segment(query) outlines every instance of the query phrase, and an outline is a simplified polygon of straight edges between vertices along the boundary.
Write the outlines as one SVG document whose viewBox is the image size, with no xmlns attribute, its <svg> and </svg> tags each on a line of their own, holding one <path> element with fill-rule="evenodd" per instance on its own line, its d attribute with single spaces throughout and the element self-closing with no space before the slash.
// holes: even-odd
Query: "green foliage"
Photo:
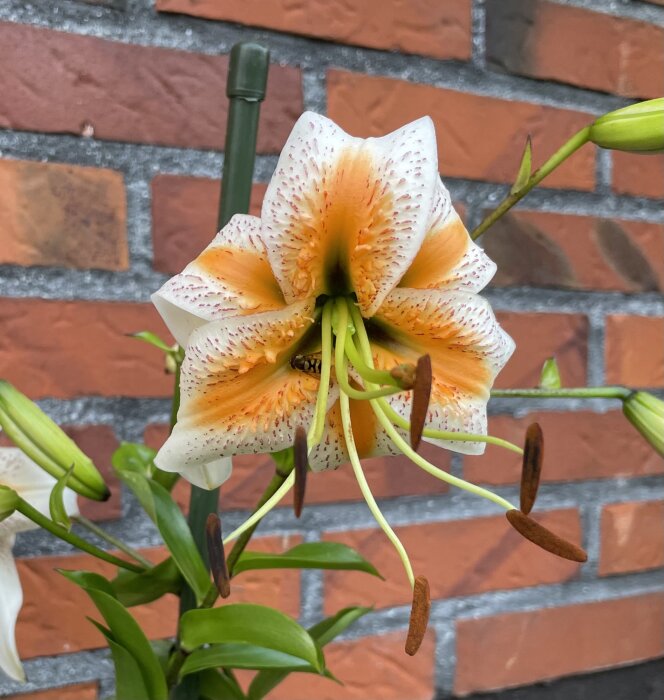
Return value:
<svg viewBox="0 0 664 700">
<path fill-rule="evenodd" d="M 313 542 L 300 544 L 281 554 L 244 551 L 233 568 L 233 573 L 237 575 L 245 571 L 261 569 L 296 568 L 307 569 L 355 570 L 364 572 L 382 578 L 374 566 L 353 549 L 344 544 L 332 542 Z"/>
<path fill-rule="evenodd" d="M 177 595 L 182 591 L 183 578 L 172 557 L 169 557 L 162 562 L 150 569 L 140 573 L 135 573 L 125 570 L 119 571 L 115 579 L 111 582 L 114 593 L 117 598 L 124 606 L 129 607 L 149 603 L 169 593 Z"/>
<path fill-rule="evenodd" d="M 58 479 L 50 494 L 49 501 L 49 507 L 51 518 L 54 522 L 62 526 L 68 531 L 71 529 L 71 521 L 66 511 L 64 503 L 64 491 L 73 472 L 73 465 L 69 470 Z"/>
</svg>

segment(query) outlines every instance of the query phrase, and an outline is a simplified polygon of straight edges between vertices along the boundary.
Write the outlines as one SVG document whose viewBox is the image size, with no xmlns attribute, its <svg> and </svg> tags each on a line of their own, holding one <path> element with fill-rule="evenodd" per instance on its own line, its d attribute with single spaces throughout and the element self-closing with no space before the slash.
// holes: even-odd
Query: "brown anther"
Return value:
<svg viewBox="0 0 664 700">
<path fill-rule="evenodd" d="M 558 536 L 519 510 L 514 509 L 507 511 L 506 516 L 511 525 L 524 537 L 545 550 L 562 558 L 577 562 L 587 562 L 587 554 L 583 549 Z"/>
<path fill-rule="evenodd" d="M 210 513 L 207 518 L 206 523 L 206 537 L 209 563 L 215 584 L 222 598 L 227 598 L 230 594 L 230 578 L 227 566 L 222 537 L 221 521 L 219 517 L 216 513 Z"/>
<path fill-rule="evenodd" d="M 294 449 L 294 468 L 295 472 L 294 493 L 294 513 L 297 518 L 300 517 L 303 507 L 305 495 L 307 474 L 308 470 L 308 460 L 307 437 L 306 431 L 301 426 L 297 426 L 295 438 Z"/>
<path fill-rule="evenodd" d="M 431 359 L 429 355 L 423 355 L 418 360 L 416 368 L 416 377 L 413 391 L 410 420 L 410 441 L 412 449 L 417 451 L 420 443 L 426 420 L 430 400 L 432 385 L 432 370 Z"/>
<path fill-rule="evenodd" d="M 428 625 L 430 610 L 430 592 L 428 580 L 423 576 L 418 576 L 415 580 L 409 626 L 405 647 L 405 652 L 411 656 L 415 655 L 419 649 L 424 638 Z"/>
<path fill-rule="evenodd" d="M 532 423 L 527 427 L 524 449 L 520 490 L 520 511 L 527 515 L 531 512 L 537 495 L 542 467 L 544 446 L 542 429 L 538 423 Z"/>
<path fill-rule="evenodd" d="M 416 381 L 416 369 L 415 365 L 408 363 L 404 363 L 396 366 L 390 370 L 391 377 L 397 381 L 401 389 L 408 390 L 412 389 Z"/>
</svg>

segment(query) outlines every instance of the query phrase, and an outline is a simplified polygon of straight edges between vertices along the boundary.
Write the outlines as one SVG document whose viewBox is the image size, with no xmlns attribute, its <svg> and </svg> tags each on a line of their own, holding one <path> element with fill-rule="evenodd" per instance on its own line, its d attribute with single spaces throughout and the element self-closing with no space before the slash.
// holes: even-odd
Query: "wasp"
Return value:
<svg viewBox="0 0 664 700">
<path fill-rule="evenodd" d="M 320 375 L 322 370 L 322 358 L 320 353 L 314 354 L 304 354 L 291 356 L 290 363 L 292 368 L 309 374 Z"/>
</svg>

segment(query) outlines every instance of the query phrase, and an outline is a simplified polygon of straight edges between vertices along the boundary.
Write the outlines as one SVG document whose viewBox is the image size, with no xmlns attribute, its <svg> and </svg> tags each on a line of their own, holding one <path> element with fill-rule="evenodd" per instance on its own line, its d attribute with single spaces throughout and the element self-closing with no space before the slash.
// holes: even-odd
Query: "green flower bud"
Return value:
<svg viewBox="0 0 664 700">
<path fill-rule="evenodd" d="M 590 127 L 589 140 L 599 146 L 609 149 L 652 154 L 664 151 L 664 97 L 638 103 L 629 106 L 606 114 L 598 118 Z"/>
<path fill-rule="evenodd" d="M 13 514 L 19 501 L 19 496 L 15 491 L 7 486 L 0 485 L 0 522 Z"/>
<path fill-rule="evenodd" d="M 33 402 L 6 381 L 0 379 L 0 426 L 15 445 L 43 469 L 57 479 L 66 474 L 73 465 L 73 471 L 67 484 L 71 489 L 84 496 L 96 500 L 108 500 L 110 493 L 102 477 L 92 462 L 68 436 Z"/>
<path fill-rule="evenodd" d="M 659 455 L 664 456 L 664 402 L 651 394 L 643 391 L 637 391 L 630 394 L 623 402 L 623 412 L 628 419 Z"/>
</svg>

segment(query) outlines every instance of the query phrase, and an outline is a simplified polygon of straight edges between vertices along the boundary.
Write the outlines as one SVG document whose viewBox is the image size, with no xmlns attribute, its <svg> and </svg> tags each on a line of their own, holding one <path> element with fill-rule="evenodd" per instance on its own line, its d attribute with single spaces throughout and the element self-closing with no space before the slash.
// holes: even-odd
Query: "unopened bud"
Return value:
<svg viewBox="0 0 664 700">
<path fill-rule="evenodd" d="M 664 402 L 646 391 L 637 391 L 630 394 L 623 402 L 623 413 L 630 422 L 654 449 L 659 455 L 664 456 Z"/>
<path fill-rule="evenodd" d="M 0 485 L 0 522 L 13 514 L 19 501 L 19 496 L 14 490 L 7 486 Z"/>
<path fill-rule="evenodd" d="M 0 379 L 0 426 L 13 443 L 37 464 L 56 479 L 60 479 L 72 468 L 67 486 L 78 493 L 94 500 L 108 500 L 110 493 L 103 479 L 91 460 L 78 447 L 38 406 L 6 381 Z"/>
<path fill-rule="evenodd" d="M 648 153 L 656 153 L 664 151 L 664 97 L 638 103 L 629 106 L 606 114 L 598 118 L 590 127 L 589 140 L 599 146 L 604 148 L 631 152 Z"/>
</svg>

